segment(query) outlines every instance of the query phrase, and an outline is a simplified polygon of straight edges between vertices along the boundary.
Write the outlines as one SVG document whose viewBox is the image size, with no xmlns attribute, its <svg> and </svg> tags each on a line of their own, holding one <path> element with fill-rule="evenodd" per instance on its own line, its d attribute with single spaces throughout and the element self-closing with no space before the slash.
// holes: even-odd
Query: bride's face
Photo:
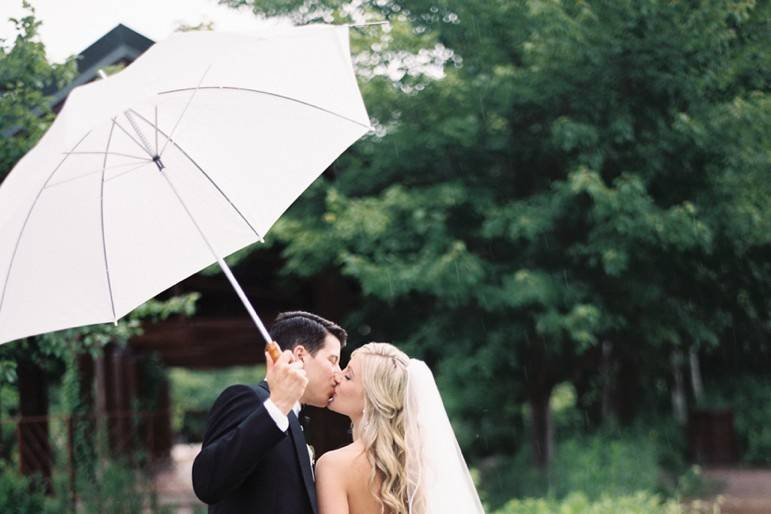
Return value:
<svg viewBox="0 0 771 514">
<path fill-rule="evenodd" d="M 364 408 L 364 393 L 360 370 L 359 355 L 352 357 L 348 365 L 342 372 L 342 378 L 335 389 L 335 395 L 328 405 L 328 409 L 352 418 L 356 418 L 361 416 Z"/>
</svg>

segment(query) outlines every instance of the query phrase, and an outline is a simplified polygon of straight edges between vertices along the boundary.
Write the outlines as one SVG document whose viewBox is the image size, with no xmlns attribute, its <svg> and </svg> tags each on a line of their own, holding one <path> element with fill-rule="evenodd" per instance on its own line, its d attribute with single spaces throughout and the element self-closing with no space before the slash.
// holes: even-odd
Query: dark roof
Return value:
<svg viewBox="0 0 771 514">
<path fill-rule="evenodd" d="M 78 74 L 73 81 L 60 90 L 51 93 L 52 99 L 51 104 L 55 109 L 64 100 L 71 90 L 78 86 L 89 82 L 98 77 L 99 70 L 108 66 L 123 62 L 130 63 L 155 43 L 154 41 L 142 35 L 123 24 L 119 24 L 79 54 L 77 64 Z"/>
<path fill-rule="evenodd" d="M 125 58 L 134 59 L 154 44 L 154 41 L 142 35 L 122 24 L 119 24 L 79 54 L 78 69 L 79 73 L 83 73 L 97 65 L 102 64 L 105 59 L 114 55 L 117 50 Z"/>
<path fill-rule="evenodd" d="M 155 43 L 154 41 L 142 35 L 123 24 L 119 24 L 78 55 L 77 66 L 78 73 L 74 79 L 60 90 L 50 89 L 43 92 L 50 97 L 50 105 L 54 112 L 58 112 L 69 93 L 76 87 L 89 82 L 97 78 L 100 69 L 116 64 L 123 63 L 129 64 Z M 19 129 L 18 125 L 3 129 L 0 133 L 3 137 L 10 137 L 16 134 Z"/>
</svg>

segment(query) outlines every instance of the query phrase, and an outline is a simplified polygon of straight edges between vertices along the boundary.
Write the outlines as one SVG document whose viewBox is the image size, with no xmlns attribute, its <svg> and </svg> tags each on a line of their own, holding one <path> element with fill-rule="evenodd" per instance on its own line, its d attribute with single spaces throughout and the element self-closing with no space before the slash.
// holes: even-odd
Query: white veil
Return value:
<svg viewBox="0 0 771 514">
<path fill-rule="evenodd" d="M 410 358 L 405 403 L 405 435 L 407 446 L 406 468 L 409 485 L 409 514 L 444 514 L 449 513 L 484 514 L 483 508 L 447 415 L 432 373 L 425 362 Z"/>
</svg>

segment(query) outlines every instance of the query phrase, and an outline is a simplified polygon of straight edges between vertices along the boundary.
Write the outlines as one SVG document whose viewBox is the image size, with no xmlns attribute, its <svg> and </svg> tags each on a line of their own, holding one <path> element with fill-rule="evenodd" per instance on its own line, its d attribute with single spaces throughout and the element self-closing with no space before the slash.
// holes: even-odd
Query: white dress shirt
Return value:
<svg viewBox="0 0 771 514">
<path fill-rule="evenodd" d="M 282 432 L 286 432 L 289 427 L 288 417 L 282 413 L 269 397 L 264 403 L 265 408 L 278 427 Z M 299 420 L 300 405 L 298 401 L 292 408 L 293 411 Z"/>
</svg>

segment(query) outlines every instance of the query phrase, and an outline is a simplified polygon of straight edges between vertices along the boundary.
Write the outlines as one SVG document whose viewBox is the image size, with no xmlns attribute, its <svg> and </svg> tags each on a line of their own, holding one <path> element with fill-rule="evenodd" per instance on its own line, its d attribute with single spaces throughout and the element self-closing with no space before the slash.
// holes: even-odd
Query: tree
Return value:
<svg viewBox="0 0 771 514">
<path fill-rule="evenodd" d="M 670 374 L 669 355 L 692 347 L 717 348 L 731 330 L 753 335 L 767 345 L 769 332 L 770 236 L 769 126 L 767 4 L 722 0 L 698 4 L 657 0 L 472 2 L 446 0 L 362 1 L 353 9 L 347 2 L 318 0 L 260 1 L 230 0 L 230 5 L 250 4 L 259 15 L 291 15 L 296 21 L 349 21 L 371 15 L 391 20 L 390 31 L 353 31 L 355 57 L 367 106 L 378 130 L 345 155 L 277 225 L 274 232 L 285 246 L 285 272 L 302 276 L 338 272 L 360 287 L 360 305 L 348 323 L 365 336 L 394 340 L 435 364 L 464 443 L 473 452 L 490 453 L 516 447 L 523 425 L 521 403 L 530 404 L 534 462 L 546 466 L 552 449 L 548 402 L 554 384 L 598 372 L 595 357 L 603 340 L 630 373 L 615 378 L 639 383 Z M 626 402 L 632 406 L 643 392 L 638 385 Z M 432 78 L 430 64 L 443 67 L 443 77 Z"/>
<path fill-rule="evenodd" d="M 0 125 L 3 137 L 0 141 L 0 182 L 23 155 L 32 147 L 47 129 L 53 119 L 50 101 L 50 94 L 74 78 L 76 68 L 74 59 L 70 59 L 62 64 L 50 64 L 46 57 L 44 45 L 39 41 L 38 32 L 41 22 L 35 18 L 35 11 L 29 2 L 23 1 L 24 8 L 28 11 L 26 15 L 17 19 L 11 18 L 17 34 L 10 49 L 4 40 L 0 43 Z"/>
</svg>

